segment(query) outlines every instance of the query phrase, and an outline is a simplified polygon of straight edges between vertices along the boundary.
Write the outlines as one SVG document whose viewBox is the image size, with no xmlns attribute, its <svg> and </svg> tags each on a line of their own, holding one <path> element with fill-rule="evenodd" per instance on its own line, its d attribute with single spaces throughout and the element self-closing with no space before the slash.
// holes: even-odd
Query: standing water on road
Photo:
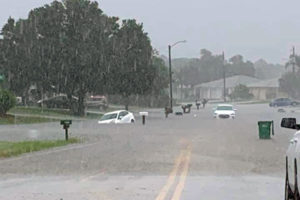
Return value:
<svg viewBox="0 0 300 200">
<path fill-rule="evenodd" d="M 16 1 L 2 2 L 0 12 L 0 199 L 11 200 L 32 199 L 40 200 L 65 199 L 150 200 L 210 199 L 214 200 L 267 199 L 299 199 L 298 144 L 298 134 L 300 115 L 300 58 L 297 52 L 300 42 L 300 30 L 296 28 L 299 3 L 275 2 L 270 6 L 268 2 L 254 1 L 238 2 L 231 0 L 224 2 L 207 2 L 168 0 L 159 3 L 152 1 L 64 0 Z M 274 135 L 260 137 L 258 122 L 273 122 Z"/>
</svg>

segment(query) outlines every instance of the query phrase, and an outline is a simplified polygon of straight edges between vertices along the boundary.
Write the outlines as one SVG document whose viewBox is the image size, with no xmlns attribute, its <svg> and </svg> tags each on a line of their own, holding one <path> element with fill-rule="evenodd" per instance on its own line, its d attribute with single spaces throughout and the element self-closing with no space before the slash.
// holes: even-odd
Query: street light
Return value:
<svg viewBox="0 0 300 200">
<path fill-rule="evenodd" d="M 226 70 L 225 55 L 223 50 L 222 54 L 222 58 L 223 72 L 223 97 L 225 103 L 226 101 Z"/>
<path fill-rule="evenodd" d="M 170 81 L 169 79 L 170 83 L 170 106 L 172 112 L 173 109 L 173 105 L 172 98 L 173 100 L 172 89 L 172 71 L 171 52 L 172 47 L 174 47 L 178 44 L 180 43 L 184 43 L 188 42 L 185 40 L 181 40 L 183 41 L 179 41 L 175 43 L 172 45 L 168 45 L 169 55 L 169 77 Z"/>
</svg>

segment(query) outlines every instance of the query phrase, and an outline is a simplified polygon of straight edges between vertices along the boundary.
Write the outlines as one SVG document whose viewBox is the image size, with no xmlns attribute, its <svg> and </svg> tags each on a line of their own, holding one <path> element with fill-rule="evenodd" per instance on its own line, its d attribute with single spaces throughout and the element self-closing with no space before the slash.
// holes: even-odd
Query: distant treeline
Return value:
<svg viewBox="0 0 300 200">
<path fill-rule="evenodd" d="M 190 86 L 192 87 L 199 84 L 212 81 L 223 78 L 224 69 L 225 71 L 226 77 L 237 75 L 242 75 L 259 78 L 260 79 L 269 79 L 273 78 L 280 77 L 284 70 L 284 66 L 278 65 L 269 64 L 265 61 L 261 59 L 254 63 L 250 61 L 245 61 L 242 55 L 236 55 L 227 60 L 223 60 L 223 55 L 214 55 L 209 51 L 203 48 L 200 53 L 200 58 L 192 58 L 190 59 L 186 58 L 174 59 L 173 64 L 175 73 L 176 83 L 180 85 Z"/>
</svg>

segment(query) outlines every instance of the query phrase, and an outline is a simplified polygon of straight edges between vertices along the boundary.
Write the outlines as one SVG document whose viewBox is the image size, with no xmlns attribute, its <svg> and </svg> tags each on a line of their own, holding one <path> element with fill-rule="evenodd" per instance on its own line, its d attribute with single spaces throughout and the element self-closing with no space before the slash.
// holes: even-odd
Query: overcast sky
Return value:
<svg viewBox="0 0 300 200">
<path fill-rule="evenodd" d="M 179 40 L 187 40 L 187 44 L 181 44 L 175 47 L 172 52 L 174 57 L 199 57 L 200 49 L 205 48 L 210 50 L 215 54 L 220 54 L 224 49 L 226 58 L 238 54 L 242 54 L 245 59 L 253 61 L 263 58 L 270 62 L 277 63 L 284 63 L 290 52 L 292 45 L 296 45 L 296 51 L 300 52 L 300 0 L 183 0 L 98 0 L 101 9 L 108 15 L 121 17 L 122 19 L 135 18 L 140 22 L 144 23 L 145 31 L 149 33 L 153 46 L 160 51 L 161 54 L 167 55 L 167 45 L 175 42 Z M 0 26 L 2 27 L 10 15 L 15 18 L 25 18 L 32 8 L 41 6 L 53 0 L 0 0 Z"/>
</svg>

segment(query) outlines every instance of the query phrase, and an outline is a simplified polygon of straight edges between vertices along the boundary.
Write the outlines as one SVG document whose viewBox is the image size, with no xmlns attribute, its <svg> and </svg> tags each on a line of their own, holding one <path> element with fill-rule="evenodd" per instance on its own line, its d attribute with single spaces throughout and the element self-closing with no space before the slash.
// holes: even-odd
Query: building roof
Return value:
<svg viewBox="0 0 300 200">
<path fill-rule="evenodd" d="M 247 87 L 254 88 L 279 88 L 279 78 L 275 78 L 273 79 L 265 80 L 253 83 L 248 84 Z"/>
<path fill-rule="evenodd" d="M 241 75 L 236 75 L 238 76 L 227 77 L 226 80 L 226 87 L 229 88 L 233 88 L 240 84 L 247 85 L 251 83 L 261 82 L 259 81 L 261 80 L 252 77 Z M 200 88 L 198 87 L 205 88 L 223 88 L 223 79 L 219 79 L 214 81 L 200 84 L 195 86 L 195 88 Z"/>
</svg>

